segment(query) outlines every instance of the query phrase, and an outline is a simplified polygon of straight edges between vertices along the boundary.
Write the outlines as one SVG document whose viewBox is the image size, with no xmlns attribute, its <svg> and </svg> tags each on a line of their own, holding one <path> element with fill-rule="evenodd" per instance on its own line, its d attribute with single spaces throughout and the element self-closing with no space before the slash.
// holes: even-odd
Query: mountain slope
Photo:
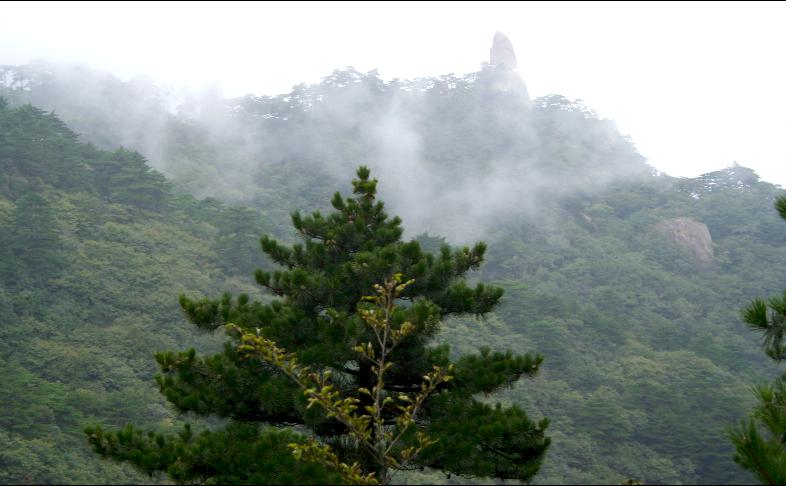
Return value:
<svg viewBox="0 0 786 486">
<path fill-rule="evenodd" d="M 149 169 L 141 155 L 123 150 L 108 152 L 77 142 L 77 136 L 56 117 L 29 106 L 13 109 L 0 105 L 0 343 L 0 483 L 118 483 L 147 482 L 146 478 L 127 467 L 99 460 L 87 446 L 81 428 L 93 421 L 120 425 L 137 420 L 159 428 L 177 419 L 154 388 L 154 351 L 188 345 L 210 350 L 219 344 L 213 337 L 191 335 L 178 307 L 177 294 L 207 292 L 218 286 L 253 292 L 248 275 L 256 263 L 243 255 L 253 254 L 259 265 L 257 234 L 267 230 L 259 213 L 176 195 L 161 175 Z"/>
<path fill-rule="evenodd" d="M 289 211 L 321 208 L 360 164 L 369 164 L 380 179 L 380 196 L 416 235 L 428 248 L 437 249 L 443 235 L 453 245 L 483 237 L 489 243 L 488 262 L 478 277 L 507 288 L 500 311 L 483 322 L 453 321 L 442 337 L 460 354 L 486 344 L 494 349 L 536 350 L 546 356 L 541 378 L 530 386 L 516 384 L 504 398 L 552 420 L 553 446 L 535 483 L 612 483 L 634 478 L 650 483 L 747 483 L 752 479 L 733 463 L 725 429 L 747 414 L 754 401 L 748 386 L 776 373 L 740 320 L 739 311 L 751 298 L 780 291 L 786 278 L 786 231 L 771 206 L 780 188 L 760 180 L 750 169 L 734 166 L 693 179 L 678 179 L 655 173 L 629 140 L 579 102 L 552 95 L 526 103 L 495 87 L 493 65 L 482 70 L 468 75 L 385 82 L 374 73 L 338 70 L 318 84 L 297 86 L 289 94 L 184 104 L 180 113 L 171 113 L 161 104 L 149 108 L 168 121 L 149 129 L 139 121 L 112 126 L 108 102 L 94 101 L 95 109 L 66 104 L 53 87 L 63 80 L 34 78 L 25 89 L 8 89 L 15 104 L 40 96 L 68 120 L 97 120 L 80 125 L 85 139 L 119 145 L 127 132 L 143 134 L 131 142 L 168 176 L 177 190 L 244 204 L 265 211 L 267 230 L 287 239 L 294 236 L 283 231 Z M 235 230 L 219 226 L 221 206 L 190 200 L 178 209 L 133 210 L 138 225 L 148 225 L 148 217 L 176 226 L 190 246 L 203 248 L 205 260 Z M 227 288 L 218 272 L 209 282 L 192 253 L 168 253 L 166 277 L 157 289 L 173 288 L 156 295 L 160 306 L 174 305 L 177 291 L 213 294 Z M 160 264 L 148 256 L 169 246 L 147 246 L 142 236 L 133 254 L 118 252 L 98 260 L 102 245 L 127 244 L 141 227 L 116 231 L 105 215 L 100 241 L 72 258 L 75 265 L 93 265 L 91 272 L 125 254 L 129 273 Z M 706 263 L 658 229 L 664 221 L 686 220 L 705 225 L 711 240 L 711 258 Z M 89 315 L 102 306 L 105 320 L 151 308 L 146 296 L 121 307 L 101 284 L 85 289 L 73 307 Z M 133 114 L 136 100 L 120 82 L 95 99 L 117 100 Z M 127 204 L 154 204 L 157 198 L 144 202 L 122 199 L 112 205 L 112 225 L 130 225 Z M 244 246 L 246 253 L 223 251 L 222 257 L 235 256 L 234 271 L 250 277 L 254 250 Z M 0 200 L 6 226 L 19 205 L 18 193 Z M 32 171 L 46 184 L 70 184 L 67 171 L 51 182 L 30 156 Z M 121 355 L 140 366 L 152 366 L 148 351 Z M 92 200 L 95 207 L 124 193 L 120 186 Z M 153 340 L 172 331 L 150 324 L 142 334 Z M 185 332 L 163 343 L 163 348 L 182 348 Z M 87 279 L 68 276 L 67 288 L 80 287 Z M 176 230 L 162 227 L 158 235 L 166 240 Z M 237 226 L 256 213 L 237 213 Z M 25 342 L 21 331 L 3 342 Z M 15 181 L 6 177 L 1 186 L 13 190 Z M 156 140 L 149 154 L 141 140 Z M 4 295 L 20 299 L 9 286 Z M 189 213 L 188 224 L 176 218 Z M 144 411 L 142 402 L 128 407 Z M 149 281 L 147 274 L 131 282 Z M 441 480 L 425 472 L 426 480 Z"/>
</svg>

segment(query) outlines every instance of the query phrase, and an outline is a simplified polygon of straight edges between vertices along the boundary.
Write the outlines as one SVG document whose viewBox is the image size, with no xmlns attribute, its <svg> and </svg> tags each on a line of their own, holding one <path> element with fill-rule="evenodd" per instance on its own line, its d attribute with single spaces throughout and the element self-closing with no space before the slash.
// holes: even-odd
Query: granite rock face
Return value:
<svg viewBox="0 0 786 486">
<path fill-rule="evenodd" d="M 655 230 L 667 239 L 683 249 L 690 251 L 699 263 L 706 265 L 712 262 L 714 257 L 713 244 L 711 236 L 708 227 L 702 223 L 687 217 L 680 217 L 661 221 L 655 225 Z"/>
<path fill-rule="evenodd" d="M 490 53 L 490 60 L 489 65 L 493 68 L 492 83 L 494 89 L 501 92 L 510 93 L 517 95 L 525 106 L 531 106 L 531 100 L 526 85 L 520 75 L 514 71 L 517 69 L 517 59 L 511 41 L 502 33 L 498 31 L 494 36 Z"/>
<path fill-rule="evenodd" d="M 517 69 L 517 59 L 511 41 L 502 33 L 497 31 L 494 36 L 492 46 L 490 52 L 490 64 L 501 67 L 513 70 Z"/>
</svg>

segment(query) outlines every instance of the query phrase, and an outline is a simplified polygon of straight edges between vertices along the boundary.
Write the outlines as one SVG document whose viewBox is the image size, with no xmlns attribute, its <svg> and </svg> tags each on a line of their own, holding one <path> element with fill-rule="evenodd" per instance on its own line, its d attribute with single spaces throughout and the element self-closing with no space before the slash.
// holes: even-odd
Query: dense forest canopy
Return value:
<svg viewBox="0 0 786 486">
<path fill-rule="evenodd" d="M 178 293 L 198 297 L 226 290 L 262 296 L 250 278 L 256 268 L 271 269 L 257 242 L 265 232 L 289 243 L 296 238 L 287 226 L 291 209 L 321 210 L 359 165 L 368 164 L 380 180 L 380 195 L 426 251 L 483 239 L 489 243 L 485 265 L 472 278 L 502 287 L 506 297 L 483 321 L 451 318 L 435 340 L 449 344 L 454 358 L 476 353 L 482 345 L 494 350 L 537 351 L 545 357 L 539 377 L 501 393 L 502 404 L 519 406 L 535 419 L 549 416 L 552 444 L 534 483 L 617 483 L 632 478 L 651 483 L 747 483 L 753 477 L 734 464 L 726 430 L 748 414 L 754 403 L 749 387 L 778 373 L 740 320 L 739 309 L 755 297 L 781 292 L 786 278 L 786 227 L 771 206 L 782 191 L 743 166 L 719 160 L 720 170 L 690 180 L 656 173 L 627 137 L 580 102 L 553 95 L 527 101 L 496 83 L 497 66 L 489 65 L 470 75 L 384 81 L 376 74 L 338 69 L 315 85 L 298 85 L 288 94 L 223 100 L 216 92 L 183 97 L 145 80 L 124 81 L 83 68 L 39 63 L 4 67 L 0 75 L 0 167 L 0 334 L 0 482 L 147 482 L 130 467 L 94 458 L 80 431 L 87 422 L 120 427 L 130 422 L 163 431 L 173 431 L 182 419 L 155 391 L 153 352 L 196 347 L 199 352 L 217 352 L 221 338 L 193 333 L 178 310 Z M 407 480 L 446 481 L 440 474 L 428 470 L 412 473 Z M 213 430 L 221 424 L 210 418 L 196 426 Z"/>
<path fill-rule="evenodd" d="M 204 336 L 193 336 L 178 324 L 181 312 L 169 292 L 207 292 L 217 284 L 253 292 L 253 288 L 236 276 L 243 272 L 236 263 L 261 257 L 254 251 L 259 232 L 267 231 L 259 212 L 174 194 L 162 175 L 150 169 L 140 154 L 120 149 L 109 153 L 76 141 L 78 137 L 55 116 L 30 106 L 13 109 L 0 106 L 0 342 L 0 483 L 127 483 L 147 481 L 133 469 L 96 461 L 85 448 L 81 430 L 87 423 L 98 419 L 120 426 L 133 419 L 155 426 L 167 426 L 175 417 L 156 396 L 149 381 L 156 367 L 149 359 L 153 350 L 187 342 L 201 349 L 213 349 L 218 343 Z"/>
</svg>

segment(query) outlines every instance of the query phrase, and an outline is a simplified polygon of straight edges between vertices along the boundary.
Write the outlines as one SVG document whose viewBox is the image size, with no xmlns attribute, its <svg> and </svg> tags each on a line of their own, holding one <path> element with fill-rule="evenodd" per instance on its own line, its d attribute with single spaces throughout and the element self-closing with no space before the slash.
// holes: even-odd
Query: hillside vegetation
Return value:
<svg viewBox="0 0 786 486">
<path fill-rule="evenodd" d="M 287 228 L 290 211 L 324 209 L 334 191 L 343 188 L 357 166 L 367 164 L 379 179 L 380 196 L 423 248 L 436 253 L 443 242 L 458 246 L 481 238 L 489 244 L 484 267 L 471 277 L 506 289 L 498 310 L 479 321 L 467 318 L 449 320 L 438 340 L 450 344 L 455 358 L 488 346 L 493 350 L 536 351 L 545 357 L 539 377 L 515 384 L 494 398 L 523 407 L 533 419 L 549 416 L 552 445 L 534 483 L 617 483 L 632 478 L 651 483 L 747 483 L 753 478 L 734 464 L 727 429 L 746 416 L 755 402 L 749 387 L 778 373 L 740 320 L 739 310 L 755 297 L 781 292 L 786 276 L 786 230 L 772 206 L 781 189 L 742 166 L 719 160 L 720 170 L 689 180 L 656 173 L 611 121 L 600 119 L 580 102 L 555 95 L 526 101 L 495 86 L 493 65 L 467 76 L 385 81 L 375 74 L 340 69 L 315 85 L 298 85 L 288 94 L 223 100 L 218 94 L 181 100 L 178 110 L 152 82 L 124 82 L 88 71 L 40 64 L 6 69 L 4 94 L 10 105 L 0 109 L 0 229 L 5 253 L 0 261 L 0 465 L 0 482 L 99 482 L 111 477 L 122 483 L 145 480 L 129 469 L 92 457 L 80 431 L 87 422 L 121 426 L 129 422 L 165 429 L 179 419 L 155 391 L 153 352 L 196 347 L 200 352 L 218 349 L 222 336 L 195 335 L 178 311 L 177 294 L 214 295 L 222 291 L 258 292 L 250 277 L 257 266 L 270 270 L 257 245 L 263 232 L 291 242 L 295 236 Z M 447 481 L 426 470 L 408 477 L 409 481 Z M 711 241 L 689 236 L 700 233 L 704 224 Z"/>
</svg>

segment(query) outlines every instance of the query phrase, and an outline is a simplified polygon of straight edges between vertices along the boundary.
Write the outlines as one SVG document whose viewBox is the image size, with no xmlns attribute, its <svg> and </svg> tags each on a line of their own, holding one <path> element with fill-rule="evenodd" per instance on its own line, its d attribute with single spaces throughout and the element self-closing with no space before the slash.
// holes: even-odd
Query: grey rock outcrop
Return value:
<svg viewBox="0 0 786 486">
<path fill-rule="evenodd" d="M 531 106 L 531 100 L 526 85 L 519 74 L 514 71 L 517 69 L 517 59 L 511 41 L 502 33 L 498 31 L 495 33 L 490 51 L 490 60 L 489 65 L 493 68 L 492 85 L 495 90 L 508 93 L 513 93 L 519 96 L 523 103 L 527 106 Z"/>
<path fill-rule="evenodd" d="M 501 67 L 513 70 L 517 69 L 517 59 L 511 41 L 502 33 L 497 31 L 494 36 L 492 46 L 490 52 L 490 64 Z"/>
<path fill-rule="evenodd" d="M 654 226 L 655 230 L 677 246 L 686 250 L 690 251 L 699 263 L 706 265 L 712 262 L 714 257 L 713 242 L 708 227 L 703 223 L 687 217 L 680 217 L 661 221 Z"/>
</svg>

